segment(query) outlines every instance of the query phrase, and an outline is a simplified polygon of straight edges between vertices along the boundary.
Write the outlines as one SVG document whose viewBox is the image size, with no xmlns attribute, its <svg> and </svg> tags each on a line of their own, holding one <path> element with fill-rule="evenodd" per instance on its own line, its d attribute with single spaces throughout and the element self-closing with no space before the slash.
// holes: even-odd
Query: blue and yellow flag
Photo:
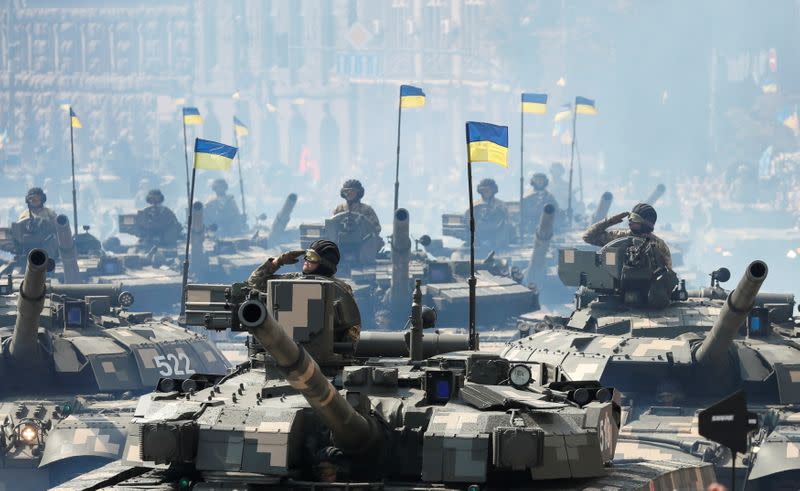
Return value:
<svg viewBox="0 0 800 491">
<path fill-rule="evenodd" d="M 401 85 L 400 90 L 400 108 L 408 108 L 423 107 L 425 104 L 425 95 L 421 88 L 408 85 Z"/>
<path fill-rule="evenodd" d="M 778 120 L 780 123 L 793 130 L 796 135 L 800 129 L 800 120 L 798 117 L 797 108 L 796 106 L 793 108 L 789 108 L 779 113 L 778 114 Z"/>
<path fill-rule="evenodd" d="M 483 162 L 495 163 L 504 167 L 508 167 L 508 127 L 495 125 L 481 122 L 466 122 L 468 153 L 468 163 Z"/>
<path fill-rule="evenodd" d="M 71 127 L 74 128 L 82 128 L 82 125 L 79 119 L 76 114 L 72 109 L 73 108 L 69 107 Z"/>
<path fill-rule="evenodd" d="M 577 114 L 594 115 L 598 114 L 598 112 L 595 105 L 595 101 L 581 96 L 577 96 L 575 102 L 576 112 Z"/>
<path fill-rule="evenodd" d="M 249 130 L 247 126 L 240 120 L 235 116 L 233 118 L 235 132 L 237 136 L 244 136 L 249 135 Z"/>
<path fill-rule="evenodd" d="M 521 93 L 522 108 L 522 112 L 527 113 L 542 114 L 546 113 L 547 107 L 547 101 L 548 97 L 547 94 Z"/>
<path fill-rule="evenodd" d="M 203 119 L 196 107 L 183 107 L 183 116 L 184 124 L 189 125 L 198 125 L 203 123 Z"/>
<path fill-rule="evenodd" d="M 566 120 L 570 118 L 572 114 L 572 107 L 570 103 L 566 103 L 561 105 L 558 111 L 554 117 L 554 122 L 560 122 Z"/>
<path fill-rule="evenodd" d="M 212 141 L 196 138 L 195 149 L 194 167 L 197 169 L 220 170 L 229 170 L 232 164 L 238 148 Z"/>
</svg>

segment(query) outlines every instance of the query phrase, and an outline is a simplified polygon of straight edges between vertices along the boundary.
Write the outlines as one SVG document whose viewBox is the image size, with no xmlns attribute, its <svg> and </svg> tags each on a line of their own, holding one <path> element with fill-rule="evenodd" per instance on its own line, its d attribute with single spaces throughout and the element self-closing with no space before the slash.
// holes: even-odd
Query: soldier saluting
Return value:
<svg viewBox="0 0 800 491">
<path fill-rule="evenodd" d="M 657 213 L 651 205 L 644 203 L 639 203 L 629 212 L 623 212 L 591 225 L 584 233 L 583 240 L 587 243 L 601 247 L 618 238 L 630 236 L 641 237 L 653 244 L 653 249 L 660 264 L 672 271 L 671 254 L 668 245 L 660 238 L 653 233 L 655 224 L 657 220 Z M 606 230 L 611 226 L 621 223 L 627 216 L 629 223 L 629 230 Z"/>
</svg>

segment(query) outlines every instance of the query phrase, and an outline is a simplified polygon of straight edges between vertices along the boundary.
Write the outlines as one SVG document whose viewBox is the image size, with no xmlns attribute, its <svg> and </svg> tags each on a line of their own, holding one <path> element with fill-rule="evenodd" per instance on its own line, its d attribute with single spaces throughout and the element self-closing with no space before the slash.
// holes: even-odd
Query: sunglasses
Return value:
<svg viewBox="0 0 800 491">
<path fill-rule="evenodd" d="M 308 249 L 305 253 L 304 259 L 306 262 L 313 263 L 319 263 L 321 259 L 319 255 L 316 251 L 312 249 Z"/>
</svg>

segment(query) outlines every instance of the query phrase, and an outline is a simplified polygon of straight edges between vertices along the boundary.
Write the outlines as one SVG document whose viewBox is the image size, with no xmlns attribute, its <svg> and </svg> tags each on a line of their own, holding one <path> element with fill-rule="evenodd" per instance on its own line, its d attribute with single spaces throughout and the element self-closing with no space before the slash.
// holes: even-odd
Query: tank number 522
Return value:
<svg viewBox="0 0 800 491">
<path fill-rule="evenodd" d="M 177 355 L 170 353 L 166 355 L 159 355 L 154 357 L 153 361 L 159 369 L 160 376 L 189 375 L 196 373 L 190 366 L 190 358 L 184 353 L 180 353 Z"/>
</svg>

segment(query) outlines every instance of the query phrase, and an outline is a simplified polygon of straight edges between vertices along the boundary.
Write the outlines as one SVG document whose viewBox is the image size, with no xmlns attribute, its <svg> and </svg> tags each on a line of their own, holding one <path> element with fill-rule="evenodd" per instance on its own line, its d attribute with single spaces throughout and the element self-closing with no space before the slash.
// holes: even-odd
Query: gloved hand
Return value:
<svg viewBox="0 0 800 491">
<path fill-rule="evenodd" d="M 305 250 L 295 250 L 281 254 L 277 259 L 277 265 L 279 266 L 289 264 L 294 264 L 298 262 L 300 257 L 304 256 L 306 252 Z"/>
<path fill-rule="evenodd" d="M 610 225 L 611 224 L 617 224 L 622 223 L 623 219 L 629 216 L 630 212 L 624 212 L 615 215 L 609 218 Z"/>
</svg>

